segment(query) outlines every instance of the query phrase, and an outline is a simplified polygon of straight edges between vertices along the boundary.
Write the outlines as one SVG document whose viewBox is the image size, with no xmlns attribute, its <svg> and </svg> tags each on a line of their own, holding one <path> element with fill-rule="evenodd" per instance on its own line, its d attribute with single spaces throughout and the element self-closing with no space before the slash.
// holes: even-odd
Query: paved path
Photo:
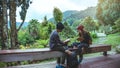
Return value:
<svg viewBox="0 0 120 68">
<path fill-rule="evenodd" d="M 120 63 L 119 65 L 120 59 L 120 54 L 115 55 L 103 56 L 91 58 L 87 59 L 89 58 L 85 59 L 84 60 L 82 63 L 82 64 L 79 65 L 79 68 L 120 68 Z"/>
<path fill-rule="evenodd" d="M 85 58 L 81 64 L 80 63 L 79 68 L 120 68 L 120 63 L 119 65 L 120 59 L 120 54 L 116 54 L 114 55 L 102 56 L 89 58 Z M 56 61 L 51 61 L 53 62 L 43 63 L 38 64 L 26 65 L 18 67 L 16 68 L 51 68 L 55 68 L 56 64 Z M 13 68 L 15 68 L 17 67 L 10 67 Z"/>
</svg>

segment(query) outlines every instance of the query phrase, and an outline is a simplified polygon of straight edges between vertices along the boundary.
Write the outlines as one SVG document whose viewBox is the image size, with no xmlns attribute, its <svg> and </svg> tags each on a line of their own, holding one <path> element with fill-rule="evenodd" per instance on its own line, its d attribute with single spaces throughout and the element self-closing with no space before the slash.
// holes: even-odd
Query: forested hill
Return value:
<svg viewBox="0 0 120 68">
<path fill-rule="evenodd" d="M 63 21 L 66 21 L 69 22 L 71 25 L 74 21 L 82 19 L 88 16 L 91 16 L 92 18 L 96 18 L 96 7 L 90 7 L 86 9 L 81 11 L 71 10 L 70 10 L 63 12 Z M 52 18 L 50 18 L 49 21 L 54 22 L 54 19 Z"/>
</svg>

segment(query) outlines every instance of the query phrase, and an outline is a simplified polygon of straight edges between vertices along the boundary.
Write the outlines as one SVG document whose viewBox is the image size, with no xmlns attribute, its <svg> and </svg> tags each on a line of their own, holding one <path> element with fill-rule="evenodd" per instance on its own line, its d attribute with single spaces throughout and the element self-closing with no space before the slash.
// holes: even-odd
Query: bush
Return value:
<svg viewBox="0 0 120 68">
<path fill-rule="evenodd" d="M 5 67 L 7 64 L 3 62 L 0 62 L 0 68 L 3 67 Z"/>
<path fill-rule="evenodd" d="M 48 40 L 36 40 L 36 41 L 32 46 L 31 44 L 30 48 L 43 48 L 47 47 L 48 43 Z"/>
<path fill-rule="evenodd" d="M 120 53 L 120 45 L 119 45 L 118 46 L 117 45 L 115 49 L 117 53 Z"/>
<path fill-rule="evenodd" d="M 98 38 L 96 33 L 91 33 L 91 37 L 94 38 Z"/>
</svg>

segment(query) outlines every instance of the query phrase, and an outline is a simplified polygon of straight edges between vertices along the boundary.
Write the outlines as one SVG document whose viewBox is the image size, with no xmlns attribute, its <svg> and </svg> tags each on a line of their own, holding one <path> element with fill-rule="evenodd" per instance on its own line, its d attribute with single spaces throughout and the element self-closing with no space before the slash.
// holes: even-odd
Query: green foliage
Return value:
<svg viewBox="0 0 120 68">
<path fill-rule="evenodd" d="M 53 15 L 55 20 L 57 23 L 62 21 L 63 17 L 63 15 L 60 9 L 56 7 L 55 7 L 53 11 Z"/>
<path fill-rule="evenodd" d="M 27 48 L 23 45 L 20 45 L 19 48 L 23 50 Z"/>
<path fill-rule="evenodd" d="M 0 66 L 1 68 L 6 66 L 6 63 L 2 62 L 0 62 Z"/>
<path fill-rule="evenodd" d="M 120 0 L 99 0 L 99 2 L 97 6 L 97 14 L 96 12 L 97 18 L 98 18 L 100 23 L 107 25 L 109 24 L 114 25 L 114 23 L 119 17 L 120 19 Z"/>
<path fill-rule="evenodd" d="M 104 33 L 109 34 L 112 30 L 109 28 L 113 28 L 109 25 L 104 25 L 106 26 L 103 25 L 99 27 L 99 30 L 102 32 L 106 32 Z"/>
<path fill-rule="evenodd" d="M 18 40 L 21 45 L 23 45 L 30 44 L 34 42 L 34 38 L 27 32 L 25 31 L 27 30 L 22 31 L 20 30 L 18 34 Z"/>
<path fill-rule="evenodd" d="M 42 26 L 47 26 L 48 23 L 47 18 L 45 15 L 43 22 L 42 21 Z"/>
<path fill-rule="evenodd" d="M 48 33 L 49 35 L 52 31 L 52 30 L 56 28 L 55 25 L 55 24 L 49 22 L 48 25 Z"/>
<path fill-rule="evenodd" d="M 55 30 L 55 25 L 54 24 L 49 22 L 46 26 L 42 26 L 44 25 L 40 24 L 41 29 L 40 27 L 39 31 L 40 39 L 41 39 L 45 40 L 49 38 L 50 34 L 51 33 L 54 28 Z"/>
<path fill-rule="evenodd" d="M 33 19 L 29 21 L 28 28 L 29 34 L 35 39 L 39 39 L 39 32 L 38 32 L 40 27 L 40 23 L 37 21 L 39 20 Z"/>
<path fill-rule="evenodd" d="M 39 32 L 40 38 L 41 39 L 45 39 L 43 40 L 48 39 L 49 35 L 48 31 L 48 27 L 42 27 L 42 30 L 41 28 Z"/>
<path fill-rule="evenodd" d="M 120 31 L 120 18 L 117 18 L 119 19 L 115 21 L 115 28 L 113 28 L 119 31 Z"/>
<path fill-rule="evenodd" d="M 94 22 L 94 20 L 89 16 L 89 17 L 84 18 L 86 19 L 82 19 L 84 20 L 80 23 L 83 24 L 86 30 L 88 31 L 92 31 L 96 29 L 97 27 L 96 22 Z"/>
<path fill-rule="evenodd" d="M 120 53 L 120 45 L 119 45 L 118 46 L 117 45 L 115 49 L 117 53 Z"/>
<path fill-rule="evenodd" d="M 96 33 L 92 33 L 90 34 L 92 38 L 98 38 Z"/>
<path fill-rule="evenodd" d="M 22 20 L 24 21 L 26 17 L 27 9 L 28 9 L 30 4 L 30 0 L 24 1 L 26 0 L 21 0 L 23 1 L 19 2 L 18 6 L 19 6 L 21 5 L 21 9 L 20 13 L 21 19 Z"/>
<path fill-rule="evenodd" d="M 72 25 L 73 30 L 77 30 L 76 29 L 81 22 L 83 20 L 79 19 L 81 20 L 76 20 Z"/>
<path fill-rule="evenodd" d="M 120 45 L 120 33 L 115 33 L 117 34 L 112 34 L 108 35 L 106 41 L 103 43 L 108 44 L 112 45 L 113 49 L 114 48 L 119 45 Z"/>
<path fill-rule="evenodd" d="M 48 44 L 48 40 L 36 40 L 36 42 L 32 45 L 36 48 L 43 48 L 47 47 Z"/>
<path fill-rule="evenodd" d="M 61 33 L 64 38 L 70 38 L 75 36 L 75 32 L 74 32 L 72 28 L 71 30 L 71 27 L 67 24 L 69 23 L 65 22 L 64 23 L 65 28 L 63 29 L 62 33 Z"/>
</svg>

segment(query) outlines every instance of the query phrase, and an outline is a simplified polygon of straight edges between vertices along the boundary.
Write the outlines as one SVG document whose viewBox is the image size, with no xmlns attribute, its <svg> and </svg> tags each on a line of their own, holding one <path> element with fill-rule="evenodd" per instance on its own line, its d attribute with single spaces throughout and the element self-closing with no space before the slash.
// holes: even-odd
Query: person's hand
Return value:
<svg viewBox="0 0 120 68">
<path fill-rule="evenodd" d="M 64 51 L 69 55 L 73 54 L 72 53 L 71 51 L 67 50 Z"/>
<path fill-rule="evenodd" d="M 85 38 L 80 37 L 76 39 L 79 41 L 83 41 L 84 39 Z"/>
</svg>

